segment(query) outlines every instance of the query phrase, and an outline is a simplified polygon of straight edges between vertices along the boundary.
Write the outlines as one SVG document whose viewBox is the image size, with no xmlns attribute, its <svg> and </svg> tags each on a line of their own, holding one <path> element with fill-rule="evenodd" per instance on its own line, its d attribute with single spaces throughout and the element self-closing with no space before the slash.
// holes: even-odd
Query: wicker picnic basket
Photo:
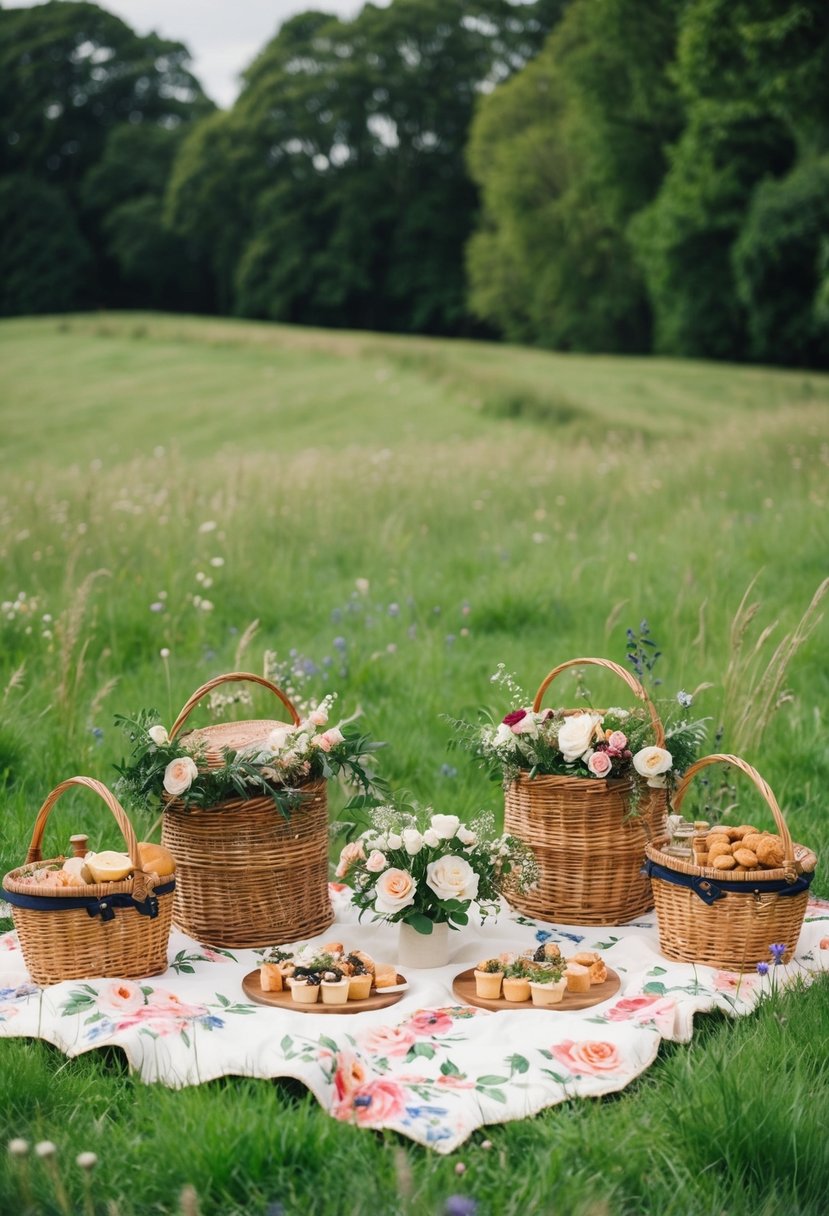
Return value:
<svg viewBox="0 0 829 1216">
<path fill-rule="evenodd" d="M 134 829 L 121 805 L 105 785 L 89 777 L 77 776 L 63 781 L 49 794 L 38 813 L 25 865 L 9 872 L 2 881 L 6 899 L 10 905 L 26 966 L 35 984 L 46 985 L 68 980 L 96 977 L 136 978 L 159 974 L 168 968 L 167 947 L 171 927 L 175 879 L 143 872 Z M 96 792 L 112 813 L 124 838 L 135 873 L 121 881 L 52 889 L 35 887 L 20 880 L 45 864 L 63 865 L 63 855 L 43 862 L 41 844 L 47 819 L 62 793 L 76 785 Z"/>
<path fill-rule="evenodd" d="M 296 786 L 302 801 L 286 819 L 269 796 L 229 800 L 207 808 L 186 808 L 178 799 L 167 800 L 163 815 L 162 842 L 176 858 L 178 881 L 173 916 L 176 925 L 201 942 L 222 947 L 254 947 L 299 940 L 323 932 L 334 920 L 328 892 L 328 812 L 325 780 L 308 780 Z M 250 720 L 209 726 L 188 732 L 181 739 L 204 767 L 216 769 L 223 765 L 225 748 L 240 749 L 264 739 L 281 722 L 269 720 Z M 287 710 L 294 726 L 301 720 L 295 708 L 278 686 L 252 673 L 237 672 L 216 677 L 197 689 L 185 704 L 170 731 L 171 740 L 177 736 L 197 703 L 215 688 L 233 681 L 254 682 L 271 691 Z"/>
<path fill-rule="evenodd" d="M 689 785 L 698 772 L 715 763 L 731 764 L 751 779 L 771 810 L 783 844 L 784 862 L 778 869 L 753 870 L 737 874 L 715 868 L 703 867 L 663 851 L 668 838 L 656 840 L 648 846 L 646 869 L 653 885 L 661 951 L 669 959 L 737 970 L 753 969 L 758 962 L 768 961 L 771 943 L 785 943 L 784 963 L 790 961 L 800 934 L 817 859 L 812 850 L 794 843 L 773 791 L 752 766 L 734 755 L 716 754 L 701 759 L 688 769 L 673 798 L 673 809 L 678 813 Z"/>
<path fill-rule="evenodd" d="M 641 872 L 647 843 L 665 830 L 666 790 L 647 787 L 642 783 L 636 808 L 632 812 L 630 803 L 636 777 L 608 779 L 546 775 L 534 777 L 523 771 L 505 790 L 505 831 L 520 838 L 535 851 L 540 871 L 538 885 L 527 893 L 507 893 L 511 904 L 530 915 L 555 922 L 586 925 L 623 924 L 654 907 L 649 881 Z M 618 664 L 601 658 L 578 658 L 556 666 L 541 683 L 533 703 L 533 712 L 539 712 L 546 689 L 562 671 L 587 664 L 604 668 L 618 676 L 647 708 L 653 728 L 655 745 L 664 747 L 664 730 L 656 709 L 641 684 Z"/>
</svg>

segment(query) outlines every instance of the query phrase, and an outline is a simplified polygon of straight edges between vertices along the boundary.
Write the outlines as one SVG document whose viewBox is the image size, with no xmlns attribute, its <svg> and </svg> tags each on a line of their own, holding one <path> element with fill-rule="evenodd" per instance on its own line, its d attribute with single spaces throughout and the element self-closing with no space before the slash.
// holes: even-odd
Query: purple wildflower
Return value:
<svg viewBox="0 0 829 1216">
<path fill-rule="evenodd" d="M 447 1198 L 444 1209 L 445 1216 L 475 1216 L 477 1209 L 477 1202 L 471 1197 L 459 1194 L 455 1194 Z"/>
<path fill-rule="evenodd" d="M 780 965 L 787 948 L 786 943 L 774 943 L 769 946 L 770 953 L 772 954 L 775 965 Z"/>
<path fill-rule="evenodd" d="M 762 976 L 767 975 L 769 970 L 769 965 L 765 962 L 759 962 L 757 965 L 757 972 Z"/>
</svg>

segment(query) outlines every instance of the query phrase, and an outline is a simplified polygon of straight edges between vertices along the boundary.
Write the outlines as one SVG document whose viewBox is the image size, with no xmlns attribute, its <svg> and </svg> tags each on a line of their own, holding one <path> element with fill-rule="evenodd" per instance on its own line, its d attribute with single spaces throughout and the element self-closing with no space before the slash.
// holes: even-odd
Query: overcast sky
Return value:
<svg viewBox="0 0 829 1216">
<path fill-rule="evenodd" d="M 310 9 L 332 12 L 345 17 L 355 15 L 363 5 L 363 0 L 102 0 L 101 6 L 121 17 L 139 33 L 154 31 L 166 37 L 185 43 L 193 56 L 193 69 L 210 97 L 225 108 L 232 103 L 238 92 L 238 75 L 289 16 Z M 7 8 L 33 7 L 37 0 L 0 0 L 0 6 Z M 389 0 L 373 0 L 380 7 L 385 7 Z"/>
</svg>

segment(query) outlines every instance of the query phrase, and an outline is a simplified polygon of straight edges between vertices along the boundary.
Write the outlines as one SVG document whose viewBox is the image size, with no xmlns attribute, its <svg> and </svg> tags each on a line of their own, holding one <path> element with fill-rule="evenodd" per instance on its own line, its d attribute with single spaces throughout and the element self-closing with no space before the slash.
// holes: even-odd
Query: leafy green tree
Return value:
<svg viewBox="0 0 829 1216">
<path fill-rule="evenodd" d="M 678 79 L 687 111 L 687 125 L 671 156 L 671 165 L 655 203 L 637 218 L 632 231 L 647 279 L 656 319 L 656 348 L 664 352 L 737 358 L 798 359 L 814 348 L 811 295 L 802 299 L 797 312 L 804 324 L 803 341 L 781 342 L 773 320 L 784 298 L 773 301 L 767 294 L 780 288 L 781 258 L 794 253 L 793 276 L 784 295 L 790 306 L 794 293 L 815 292 L 821 206 L 813 193 L 819 175 L 793 176 L 788 189 L 775 190 L 769 179 L 785 178 L 796 166 L 826 149 L 829 138 L 829 9 L 822 0 L 692 0 L 683 19 L 678 51 Z M 804 202 L 804 191 L 810 195 L 803 224 L 794 221 L 792 209 Z M 767 218 L 774 227 L 767 244 L 759 225 Z"/>
<path fill-rule="evenodd" d="M 78 228 L 74 214 L 64 194 L 56 187 L 21 174 L 0 176 L 0 316 L 63 311 L 90 300 L 86 294 L 86 280 L 92 260 L 89 248 Z"/>
<path fill-rule="evenodd" d="M 505 0 L 394 0 L 386 9 L 367 4 L 355 19 L 347 22 L 313 11 L 289 19 L 248 69 L 242 94 L 231 112 L 211 118 L 189 136 L 175 165 L 168 194 L 168 216 L 173 226 L 196 244 L 213 267 L 222 306 L 245 315 L 327 324 L 452 333 L 468 328 L 462 250 L 478 200 L 464 162 L 464 146 L 479 90 L 507 77 L 536 52 L 563 0 L 517 5 Z"/>
<path fill-rule="evenodd" d="M 746 313 L 750 343 L 749 354 L 755 358 L 783 363 L 812 365 L 829 363 L 829 319 L 823 315 L 819 302 L 829 230 L 829 157 L 825 156 L 797 166 L 785 179 L 764 181 L 755 192 L 732 255 L 738 295 Z"/>
<path fill-rule="evenodd" d="M 681 111 L 671 76 L 681 0 L 656 0 L 645 23 L 637 0 L 575 0 L 536 61 L 485 99 L 472 128 L 468 162 L 483 194 L 483 219 L 468 248 L 470 299 L 475 312 L 514 339 L 567 349 L 602 350 L 647 349 L 650 320 L 644 283 L 627 236 L 629 219 L 655 195 L 665 170 L 664 146 L 681 128 Z"/>
<path fill-rule="evenodd" d="M 187 66 L 189 56 L 185 46 L 154 35 L 139 36 L 124 22 L 93 3 L 52 1 L 24 9 L 0 9 L 0 178 L 38 180 L 51 188 L 63 240 L 70 229 L 84 236 L 85 291 L 67 296 L 67 276 L 58 297 L 42 306 L 67 308 L 90 302 L 120 303 L 131 296 L 119 279 L 126 262 L 113 251 L 140 241 L 137 225 L 147 223 L 145 256 L 153 249 L 155 266 L 173 253 L 172 238 L 160 232 L 160 202 L 178 133 L 213 108 Z M 50 247 L 56 239 L 45 204 L 33 208 L 30 218 L 31 247 Z M 138 200 L 145 200 L 139 210 L 133 205 L 114 218 L 110 208 Z M 147 199 L 156 198 L 155 209 L 148 206 Z"/>
</svg>

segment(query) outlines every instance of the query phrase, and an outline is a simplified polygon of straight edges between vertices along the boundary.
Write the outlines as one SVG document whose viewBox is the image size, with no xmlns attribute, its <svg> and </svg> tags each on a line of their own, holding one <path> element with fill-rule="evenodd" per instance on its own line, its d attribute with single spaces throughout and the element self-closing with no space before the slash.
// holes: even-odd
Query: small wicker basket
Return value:
<svg viewBox="0 0 829 1216">
<path fill-rule="evenodd" d="M 783 843 L 784 859 L 781 868 L 735 874 L 715 868 L 703 867 L 663 852 L 667 837 L 648 845 L 646 869 L 653 886 L 661 952 L 669 959 L 737 970 L 753 969 L 758 962 L 768 961 L 771 943 L 785 943 L 784 964 L 792 958 L 800 934 L 817 859 L 812 850 L 794 843 L 773 791 L 752 766 L 734 755 L 716 754 L 701 759 L 688 769 L 673 798 L 673 810 L 679 811 L 688 788 L 695 775 L 713 763 L 731 764 L 751 779 L 770 808 Z"/>
<path fill-rule="evenodd" d="M 328 892 L 328 812 L 325 780 L 310 780 L 296 785 L 302 804 L 286 819 L 269 796 L 235 799 L 206 808 L 187 808 L 177 799 L 168 800 L 163 813 L 162 842 L 175 857 L 179 880 L 173 913 L 175 924 L 201 942 L 222 947 L 248 948 L 298 940 L 323 932 L 334 920 Z M 269 720 L 250 720 L 210 726 L 188 732 L 182 739 L 207 768 L 220 768 L 224 761 L 224 749 L 241 749 L 265 738 L 281 722 Z M 294 706 L 277 686 L 252 673 L 236 672 L 217 677 L 196 690 L 183 707 L 169 733 L 174 740 L 197 703 L 213 689 L 230 682 L 243 681 L 259 684 L 274 694 L 288 711 L 294 726 L 301 720 Z"/>
<path fill-rule="evenodd" d="M 144 873 L 133 828 L 123 808 L 106 786 L 91 778 L 77 776 L 63 781 L 49 794 L 37 815 L 25 865 L 9 872 L 3 879 L 3 888 L 12 913 L 26 966 L 35 984 L 45 985 L 82 978 L 103 977 L 135 978 L 159 974 L 167 969 L 167 947 L 171 927 L 175 879 Z M 124 838 L 135 873 L 121 881 L 45 890 L 20 880 L 45 864 L 63 865 L 63 856 L 42 861 L 41 843 L 48 816 L 61 795 L 72 786 L 86 787 L 99 795 L 114 816 Z"/>
<path fill-rule="evenodd" d="M 647 842 L 665 831 L 666 790 L 642 786 L 637 809 L 631 813 L 630 798 L 637 777 L 613 779 L 543 775 L 532 778 L 523 771 L 505 790 L 505 831 L 520 838 L 534 850 L 541 871 L 537 886 L 525 894 L 506 892 L 511 904 L 530 915 L 555 922 L 586 925 L 617 925 L 636 918 L 654 906 L 649 880 L 641 872 Z M 664 730 L 656 709 L 640 683 L 618 664 L 601 658 L 575 658 L 556 667 L 546 676 L 534 698 L 533 711 L 539 712 L 546 689 L 560 673 L 570 668 L 587 665 L 602 667 L 617 675 L 647 708 L 653 728 L 655 745 L 664 746 Z"/>
</svg>

